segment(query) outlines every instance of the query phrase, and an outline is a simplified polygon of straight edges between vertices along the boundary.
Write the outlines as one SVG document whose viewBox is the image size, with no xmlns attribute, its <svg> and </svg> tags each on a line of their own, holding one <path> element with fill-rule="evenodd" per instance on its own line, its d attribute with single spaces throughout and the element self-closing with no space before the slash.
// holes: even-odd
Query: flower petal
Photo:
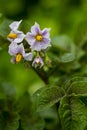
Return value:
<svg viewBox="0 0 87 130">
<path fill-rule="evenodd" d="M 35 42 L 35 37 L 32 33 L 28 32 L 25 37 L 26 41 L 30 44 L 28 45 L 32 45 L 33 42 Z"/>
<path fill-rule="evenodd" d="M 33 56 L 32 53 L 27 53 L 23 56 L 25 60 L 30 61 L 31 61 Z"/>
<path fill-rule="evenodd" d="M 22 21 L 21 19 L 20 21 L 16 21 L 11 23 L 9 26 L 13 31 L 17 30 L 19 26 Z"/>
<path fill-rule="evenodd" d="M 47 28 L 46 28 L 42 30 L 42 33 L 43 37 L 49 38 L 50 36 L 50 27 L 49 29 Z"/>
<path fill-rule="evenodd" d="M 14 56 L 18 53 L 22 54 L 22 56 L 24 52 L 24 48 L 22 42 L 20 45 L 16 45 L 18 44 L 13 42 L 9 45 L 9 49 L 8 52 L 9 54 Z"/>
<path fill-rule="evenodd" d="M 31 46 L 30 48 L 33 50 L 40 51 L 41 51 L 41 42 L 39 42 L 35 41 Z"/>
<path fill-rule="evenodd" d="M 12 42 L 9 46 L 8 54 L 9 53 L 11 55 L 16 55 L 17 51 L 17 47 L 18 45 L 17 44 Z"/>
<path fill-rule="evenodd" d="M 51 40 L 50 38 L 43 38 L 44 46 L 46 43 L 49 47 L 49 44 L 51 47 L 51 44 L 50 45 Z"/>
<path fill-rule="evenodd" d="M 23 56 L 25 52 L 24 47 L 22 42 L 20 45 L 18 45 L 17 49 L 18 53 L 22 54 Z"/>
<path fill-rule="evenodd" d="M 42 50 L 47 48 L 47 47 L 51 46 L 50 41 L 52 40 L 45 38 L 44 38 L 41 44 L 41 48 Z"/>
<path fill-rule="evenodd" d="M 18 31 L 17 34 L 17 38 L 15 39 L 14 40 L 15 43 L 19 43 L 22 42 L 25 36 L 22 31 Z"/>
<path fill-rule="evenodd" d="M 35 23 L 31 28 L 31 30 L 32 34 L 37 35 L 35 34 L 40 34 L 41 32 L 39 24 L 35 22 Z"/>
</svg>

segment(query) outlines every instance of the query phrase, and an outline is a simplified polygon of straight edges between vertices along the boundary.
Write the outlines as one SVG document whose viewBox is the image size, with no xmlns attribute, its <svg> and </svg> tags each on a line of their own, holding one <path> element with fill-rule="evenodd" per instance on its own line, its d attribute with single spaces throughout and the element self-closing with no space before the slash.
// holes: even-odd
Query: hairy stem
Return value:
<svg viewBox="0 0 87 130">
<path fill-rule="evenodd" d="M 48 78 L 45 72 L 43 70 L 41 73 L 41 70 L 36 70 L 34 67 L 33 69 L 42 80 L 47 86 L 49 83 Z"/>
</svg>

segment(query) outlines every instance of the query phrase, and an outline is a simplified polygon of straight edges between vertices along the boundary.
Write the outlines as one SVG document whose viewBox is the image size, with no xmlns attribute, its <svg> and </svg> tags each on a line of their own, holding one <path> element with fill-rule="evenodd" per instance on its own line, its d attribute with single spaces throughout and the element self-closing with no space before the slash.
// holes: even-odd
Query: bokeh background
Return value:
<svg viewBox="0 0 87 130">
<path fill-rule="evenodd" d="M 46 27 L 51 28 L 51 38 L 52 38 L 58 35 L 66 35 L 70 37 L 73 41 L 74 43 L 78 45 L 80 40 L 81 40 L 82 36 L 87 34 L 87 0 L 0 0 L 0 20 L 3 16 L 10 21 L 20 20 L 22 19 L 23 20 L 22 25 L 22 27 L 25 33 L 27 32 L 34 23 L 35 21 L 39 23 L 41 27 L 42 28 Z M 15 65 L 10 62 L 11 57 L 9 56 L 8 51 L 8 46 L 6 46 L 5 48 L 4 43 L 2 47 L 0 47 L 0 81 L 12 84 L 17 88 L 18 96 L 20 95 L 28 88 L 29 91 L 31 95 L 39 88 L 43 86 L 44 86 L 44 84 L 42 80 L 40 78 L 33 70 L 29 69 L 26 68 L 24 64 L 17 64 Z M 5 27 L 1 28 L 0 26 L 0 33 L 2 33 L 2 29 Z"/>
</svg>

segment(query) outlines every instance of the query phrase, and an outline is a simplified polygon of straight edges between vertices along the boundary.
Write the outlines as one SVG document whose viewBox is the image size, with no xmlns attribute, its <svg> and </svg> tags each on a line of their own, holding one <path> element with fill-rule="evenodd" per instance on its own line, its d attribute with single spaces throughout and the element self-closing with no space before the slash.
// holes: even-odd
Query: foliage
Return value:
<svg viewBox="0 0 87 130">
<path fill-rule="evenodd" d="M 87 10 L 87 0 L 63 0 L 59 1 L 57 0 L 53 1 L 47 0 L 15 0 L 14 2 L 10 0 L 1 0 L 0 3 L 0 58 L 1 56 L 0 65 L 0 130 L 87 130 L 87 16 L 86 18 Z M 7 39 L 7 35 L 8 35 L 10 31 L 9 27 L 10 23 L 17 20 L 20 20 L 23 19 L 19 30 L 22 30 L 26 34 L 35 21 L 41 25 L 41 28 L 46 27 L 51 28 L 51 46 L 46 52 L 44 60 L 46 64 L 41 68 L 37 68 L 31 67 L 28 61 L 17 64 L 10 63 L 10 57 L 8 53 L 8 47 L 10 43 Z M 43 51 L 39 54 L 43 57 Z"/>
</svg>

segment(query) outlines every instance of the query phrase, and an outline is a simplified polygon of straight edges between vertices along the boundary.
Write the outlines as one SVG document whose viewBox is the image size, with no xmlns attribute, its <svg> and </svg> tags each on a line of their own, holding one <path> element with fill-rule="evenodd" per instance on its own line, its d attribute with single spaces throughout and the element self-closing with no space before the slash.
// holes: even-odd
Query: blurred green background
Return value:
<svg viewBox="0 0 87 130">
<path fill-rule="evenodd" d="M 80 43 L 78 42 L 85 33 L 86 36 L 87 32 L 87 0 L 0 0 L 0 19 L 1 17 L 1 16 L 5 16 L 7 18 L 12 21 L 22 20 L 24 21 L 22 22 L 24 26 L 23 28 L 25 33 L 27 32 L 34 23 L 35 21 L 39 23 L 42 29 L 43 28 L 47 27 L 51 28 L 51 38 L 58 35 L 62 35 L 64 34 L 69 36 L 75 43 L 76 44 Z M 40 78 L 33 70 L 29 69 L 28 69 L 22 64 L 13 65 L 10 61 L 11 58 L 8 53 L 8 48 L 7 46 L 5 47 L 1 47 L 0 50 L 0 81 L 7 82 L 14 84 L 18 91 L 18 95 L 21 94 L 28 88 L 28 89 L 30 93 L 31 94 L 37 90 L 39 88 L 44 86 L 44 84 L 42 80 Z"/>
</svg>

